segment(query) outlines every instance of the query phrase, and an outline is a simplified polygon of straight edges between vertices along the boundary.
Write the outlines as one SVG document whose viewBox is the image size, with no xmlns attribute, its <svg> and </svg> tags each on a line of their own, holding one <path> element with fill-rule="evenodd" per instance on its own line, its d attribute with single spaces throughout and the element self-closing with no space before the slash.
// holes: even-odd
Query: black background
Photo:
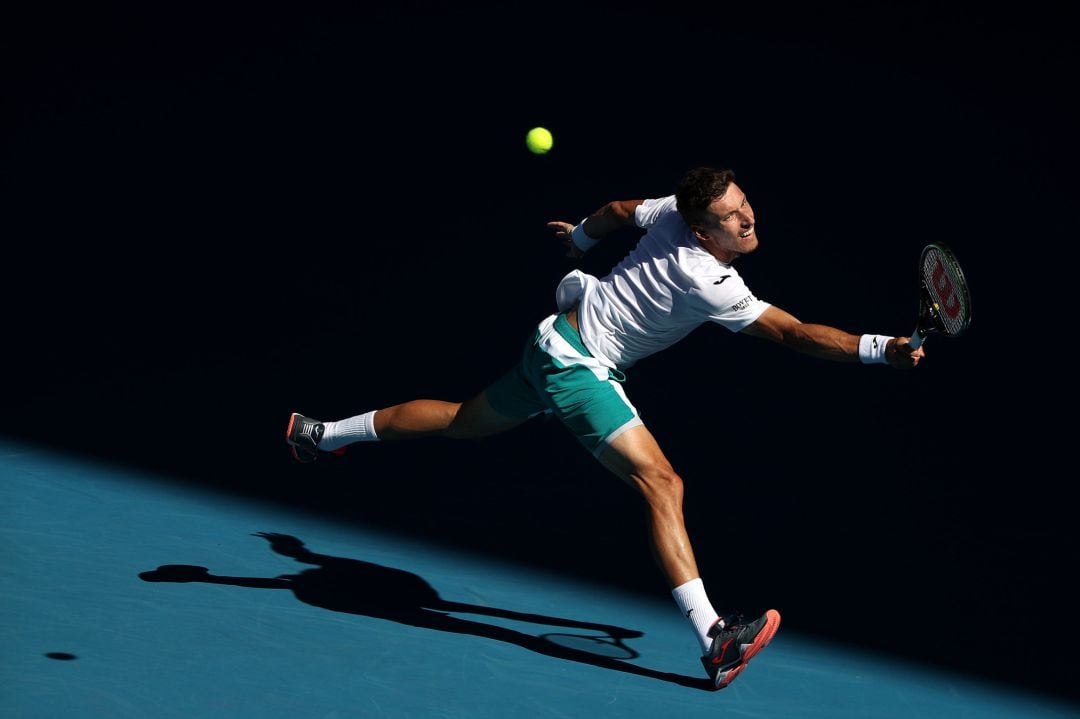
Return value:
<svg viewBox="0 0 1080 719">
<path fill-rule="evenodd" d="M 904 334 L 913 328 L 917 253 L 931 240 L 952 245 L 972 287 L 975 323 L 961 340 L 929 339 L 925 364 L 913 372 L 825 363 L 710 326 L 632 369 L 626 389 L 687 483 L 687 515 L 705 581 L 718 608 L 779 608 L 792 629 L 1075 698 L 1075 547 L 1071 486 L 1072 356 L 1065 319 L 1072 243 L 1075 51 L 1063 15 L 1035 3 L 1002 13 L 972 6 L 880 2 L 835 6 L 544 3 L 526 7 L 412 2 L 385 8 L 355 4 L 36 5 L 5 22 L 3 165 L 3 388 L 0 427 L 7 435 L 154 470 L 173 479 L 273 501 L 663 596 L 666 590 L 647 553 L 641 501 L 596 465 L 558 425 L 541 421 L 480 443 L 427 442 L 355 447 L 343 461 L 301 467 L 291 462 L 281 436 L 290 411 L 332 420 L 417 397 L 465 399 L 510 365 L 535 323 L 552 310 L 556 282 L 573 266 L 543 226 L 548 219 L 578 220 L 608 200 L 669 194 L 685 169 L 700 164 L 734 167 L 757 212 L 761 249 L 738 265 L 755 293 L 802 318 L 860 332 Z M 596 248 L 580 266 L 601 275 L 637 237 L 629 231 Z M 523 135 L 535 124 L 552 129 L 556 148 L 544 157 L 526 152 Z"/>
</svg>

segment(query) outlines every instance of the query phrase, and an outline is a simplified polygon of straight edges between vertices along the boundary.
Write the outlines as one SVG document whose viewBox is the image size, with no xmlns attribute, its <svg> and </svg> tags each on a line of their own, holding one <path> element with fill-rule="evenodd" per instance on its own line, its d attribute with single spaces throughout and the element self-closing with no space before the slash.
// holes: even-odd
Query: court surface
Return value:
<svg viewBox="0 0 1080 719">
<path fill-rule="evenodd" d="M 955 675 L 932 673 L 882 657 L 813 641 L 788 625 L 728 689 L 707 691 L 690 632 L 667 596 L 649 600 L 531 570 L 271 506 L 196 490 L 140 473 L 5 440 L 0 442 L 3 643 L 0 652 L 0 715 L 13 719 L 65 717 L 564 717 L 769 717 L 1059 718 L 1080 716 L 1077 707 Z"/>
</svg>

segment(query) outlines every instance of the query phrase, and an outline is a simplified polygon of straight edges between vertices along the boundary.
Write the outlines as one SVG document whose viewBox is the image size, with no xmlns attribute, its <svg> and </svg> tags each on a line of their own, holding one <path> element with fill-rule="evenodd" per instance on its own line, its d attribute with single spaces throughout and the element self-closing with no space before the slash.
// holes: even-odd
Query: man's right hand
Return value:
<svg viewBox="0 0 1080 719">
<path fill-rule="evenodd" d="M 924 351 L 922 347 L 914 349 L 911 346 L 909 337 L 897 337 L 886 345 L 886 360 L 889 365 L 895 368 L 904 369 L 916 367 L 924 356 Z"/>
</svg>

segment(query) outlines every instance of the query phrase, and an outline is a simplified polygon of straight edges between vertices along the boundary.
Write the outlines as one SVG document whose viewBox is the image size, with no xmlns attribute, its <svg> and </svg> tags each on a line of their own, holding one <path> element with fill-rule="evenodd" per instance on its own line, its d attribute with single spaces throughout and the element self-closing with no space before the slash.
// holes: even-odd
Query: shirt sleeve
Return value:
<svg viewBox="0 0 1080 719">
<path fill-rule="evenodd" d="M 721 268 L 715 275 L 707 278 L 699 285 L 698 296 L 707 319 L 723 326 L 733 332 L 738 332 L 758 319 L 771 304 L 759 299 L 752 293 L 738 273 L 729 268 Z"/>
<path fill-rule="evenodd" d="M 672 212 L 677 211 L 676 204 L 676 200 L 674 194 L 666 197 L 660 198 L 646 199 L 634 209 L 634 219 L 637 226 L 644 228 L 648 228 L 663 216 Z"/>
<path fill-rule="evenodd" d="M 733 304 L 726 307 L 722 313 L 711 316 L 711 321 L 718 323 L 733 332 L 738 332 L 757 320 L 770 304 L 755 297 L 751 292 L 747 291 L 746 295 L 741 299 Z"/>
</svg>

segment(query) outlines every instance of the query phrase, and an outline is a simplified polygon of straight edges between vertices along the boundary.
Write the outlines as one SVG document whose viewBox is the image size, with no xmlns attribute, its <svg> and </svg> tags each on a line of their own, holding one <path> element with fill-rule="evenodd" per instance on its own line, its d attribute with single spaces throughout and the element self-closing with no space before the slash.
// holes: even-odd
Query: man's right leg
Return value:
<svg viewBox="0 0 1080 719">
<path fill-rule="evenodd" d="M 779 627 L 780 614 L 771 609 L 754 621 L 748 622 L 736 617 L 719 617 L 707 596 L 700 576 L 683 517 L 683 482 L 663 453 L 652 434 L 641 424 L 616 436 L 598 456 L 602 464 L 641 493 L 648 506 L 651 543 L 657 560 L 668 581 L 677 604 L 695 631 L 703 652 L 702 663 L 717 689 L 724 688 L 743 670 L 751 657 L 767 645 Z"/>
<path fill-rule="evenodd" d="M 672 590 L 699 578 L 699 571 L 683 517 L 683 482 L 664 454 L 653 436 L 643 424 L 626 430 L 609 443 L 598 455 L 599 462 L 638 491 L 647 502 L 650 538 L 655 557 Z M 703 646 L 707 646 L 705 631 L 718 616 L 709 606 L 698 611 L 710 615 L 702 618 L 705 629 L 699 632 Z"/>
</svg>

